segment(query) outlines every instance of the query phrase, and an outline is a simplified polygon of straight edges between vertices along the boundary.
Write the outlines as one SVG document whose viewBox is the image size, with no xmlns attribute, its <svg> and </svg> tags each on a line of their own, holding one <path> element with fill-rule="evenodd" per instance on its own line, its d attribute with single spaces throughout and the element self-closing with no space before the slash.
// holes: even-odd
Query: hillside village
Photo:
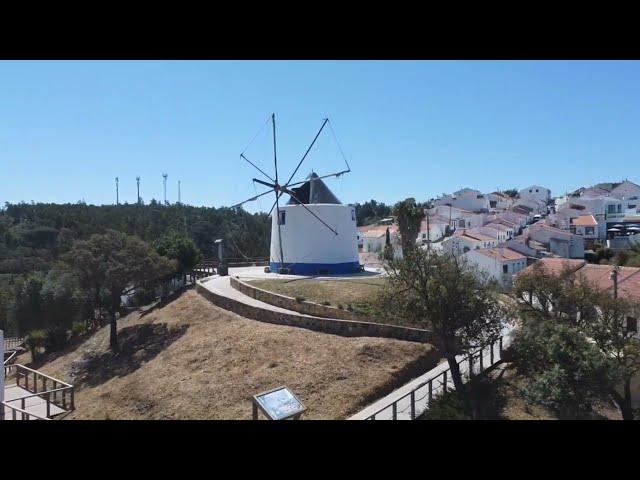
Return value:
<svg viewBox="0 0 640 480">
<path fill-rule="evenodd" d="M 532 185 L 510 195 L 497 191 L 485 193 L 469 188 L 442 195 L 427 202 L 416 242 L 423 248 L 440 249 L 445 252 L 465 257 L 482 271 L 505 287 L 511 286 L 515 275 L 539 259 L 552 258 L 579 259 L 598 264 L 600 252 L 606 251 L 610 254 L 627 251 L 634 245 L 640 245 L 640 186 L 628 180 L 615 183 L 602 183 L 566 194 L 554 197 L 549 189 L 538 185 Z M 364 263 L 375 264 L 386 243 L 387 231 L 396 257 L 401 256 L 398 225 L 392 216 L 372 224 L 358 227 L 358 244 Z"/>
</svg>

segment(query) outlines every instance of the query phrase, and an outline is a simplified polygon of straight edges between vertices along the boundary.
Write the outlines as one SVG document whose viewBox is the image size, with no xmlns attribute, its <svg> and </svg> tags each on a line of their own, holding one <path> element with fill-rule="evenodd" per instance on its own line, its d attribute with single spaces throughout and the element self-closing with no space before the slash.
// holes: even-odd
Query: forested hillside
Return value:
<svg viewBox="0 0 640 480">
<path fill-rule="evenodd" d="M 0 211 L 0 328 L 7 328 L 10 315 L 10 309 L 21 286 L 28 277 L 38 273 L 47 274 L 78 240 L 87 240 L 94 234 L 100 234 L 113 230 L 137 236 L 151 245 L 171 235 L 191 238 L 205 257 L 215 256 L 214 239 L 225 238 L 225 256 L 230 258 L 265 257 L 269 255 L 270 224 L 266 214 L 251 214 L 226 208 L 196 207 L 178 204 L 166 205 L 153 201 L 148 205 L 129 204 L 96 206 L 84 204 L 7 203 Z"/>
</svg>

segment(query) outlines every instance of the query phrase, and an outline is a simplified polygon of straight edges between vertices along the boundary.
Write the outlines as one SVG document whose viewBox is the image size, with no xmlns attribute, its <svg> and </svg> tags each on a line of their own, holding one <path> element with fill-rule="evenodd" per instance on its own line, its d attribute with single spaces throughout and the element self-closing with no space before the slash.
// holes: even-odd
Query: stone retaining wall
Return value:
<svg viewBox="0 0 640 480">
<path fill-rule="evenodd" d="M 360 321 L 366 321 L 369 319 L 365 315 L 334 307 L 322 305 L 314 302 L 306 301 L 298 301 L 294 298 L 278 294 L 262 289 L 255 287 L 240 280 L 236 277 L 231 277 L 231 287 L 248 296 L 257 300 L 276 306 L 308 315 L 326 318 Z"/>
<path fill-rule="evenodd" d="M 324 318 L 293 313 L 278 312 L 249 305 L 213 292 L 204 287 L 199 281 L 196 285 L 196 291 L 217 306 L 233 312 L 247 318 L 269 323 L 305 328 L 316 331 L 350 337 L 362 336 L 392 338 L 400 340 L 427 343 L 431 343 L 431 332 L 419 329 L 369 322 Z"/>
</svg>

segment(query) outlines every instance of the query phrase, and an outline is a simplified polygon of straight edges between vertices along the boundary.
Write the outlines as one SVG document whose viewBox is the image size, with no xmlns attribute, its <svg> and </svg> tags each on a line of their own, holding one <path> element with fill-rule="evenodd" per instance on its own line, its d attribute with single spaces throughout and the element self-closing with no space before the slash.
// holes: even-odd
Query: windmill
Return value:
<svg viewBox="0 0 640 480">
<path fill-rule="evenodd" d="M 332 177 L 338 178 L 351 170 L 327 117 L 324 121 L 294 170 L 285 182 L 282 182 L 278 169 L 275 114 L 272 114 L 263 127 L 270 122 L 272 126 L 273 142 L 274 174 L 270 175 L 245 156 L 246 149 L 240 154 L 240 158 L 249 163 L 269 181 L 253 178 L 253 182 L 269 188 L 267 190 L 231 207 L 238 208 L 248 202 L 273 193 L 276 199 L 268 213 L 270 216 L 275 208 L 275 215 L 272 219 L 272 246 L 271 265 L 279 272 L 310 270 L 323 270 L 319 265 L 334 265 L 335 257 L 340 255 L 334 241 L 324 237 L 328 231 L 334 237 L 343 236 L 349 243 L 353 232 L 354 249 L 348 245 L 342 250 L 349 250 L 341 256 L 347 258 L 349 267 L 341 267 L 341 269 L 354 267 L 354 263 L 359 267 L 357 256 L 357 242 L 355 232 L 355 212 L 352 207 L 342 205 L 321 180 Z M 320 235 L 327 243 L 332 245 L 331 257 L 328 262 L 305 263 L 304 268 L 289 244 L 288 257 L 285 263 L 285 251 L 288 249 L 283 247 L 283 229 L 286 211 L 291 211 L 290 217 L 293 225 L 290 221 L 286 228 L 297 228 L 307 231 L 309 223 L 302 220 L 297 210 L 291 210 L 293 206 L 303 208 L 307 218 L 312 218 L 317 227 L 309 227 L 315 231 L 320 224 L 325 233 Z M 320 176 L 314 173 L 302 181 L 292 182 L 299 169 L 327 125 L 331 131 L 346 164 L 347 169 Z M 280 199 L 285 193 L 291 197 L 287 205 L 281 206 Z M 274 240 L 277 241 L 276 251 L 278 255 L 274 255 Z M 335 271 L 340 269 L 327 267 L 323 269 Z M 330 216 L 323 219 L 324 214 Z M 339 230 L 338 225 L 345 228 Z M 333 208 L 326 208 L 329 204 Z M 345 223 L 345 217 L 349 223 Z"/>
</svg>

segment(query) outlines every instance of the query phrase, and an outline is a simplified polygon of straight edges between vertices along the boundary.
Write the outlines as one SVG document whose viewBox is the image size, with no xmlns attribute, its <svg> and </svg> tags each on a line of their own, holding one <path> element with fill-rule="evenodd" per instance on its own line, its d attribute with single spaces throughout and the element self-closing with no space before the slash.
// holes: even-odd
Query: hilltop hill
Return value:
<svg viewBox="0 0 640 480">
<path fill-rule="evenodd" d="M 251 395 L 283 385 L 292 389 L 309 409 L 304 418 L 319 419 L 340 419 L 351 415 L 374 399 L 390 391 L 434 365 L 437 360 L 435 351 L 427 345 L 380 338 L 349 338 L 249 320 L 216 307 L 193 291 L 189 291 L 171 303 L 142 317 L 138 311 L 119 321 L 120 354 L 114 356 L 108 349 L 108 328 L 103 328 L 78 345 L 38 368 L 44 372 L 76 385 L 76 410 L 68 419 L 251 419 Z"/>
</svg>

